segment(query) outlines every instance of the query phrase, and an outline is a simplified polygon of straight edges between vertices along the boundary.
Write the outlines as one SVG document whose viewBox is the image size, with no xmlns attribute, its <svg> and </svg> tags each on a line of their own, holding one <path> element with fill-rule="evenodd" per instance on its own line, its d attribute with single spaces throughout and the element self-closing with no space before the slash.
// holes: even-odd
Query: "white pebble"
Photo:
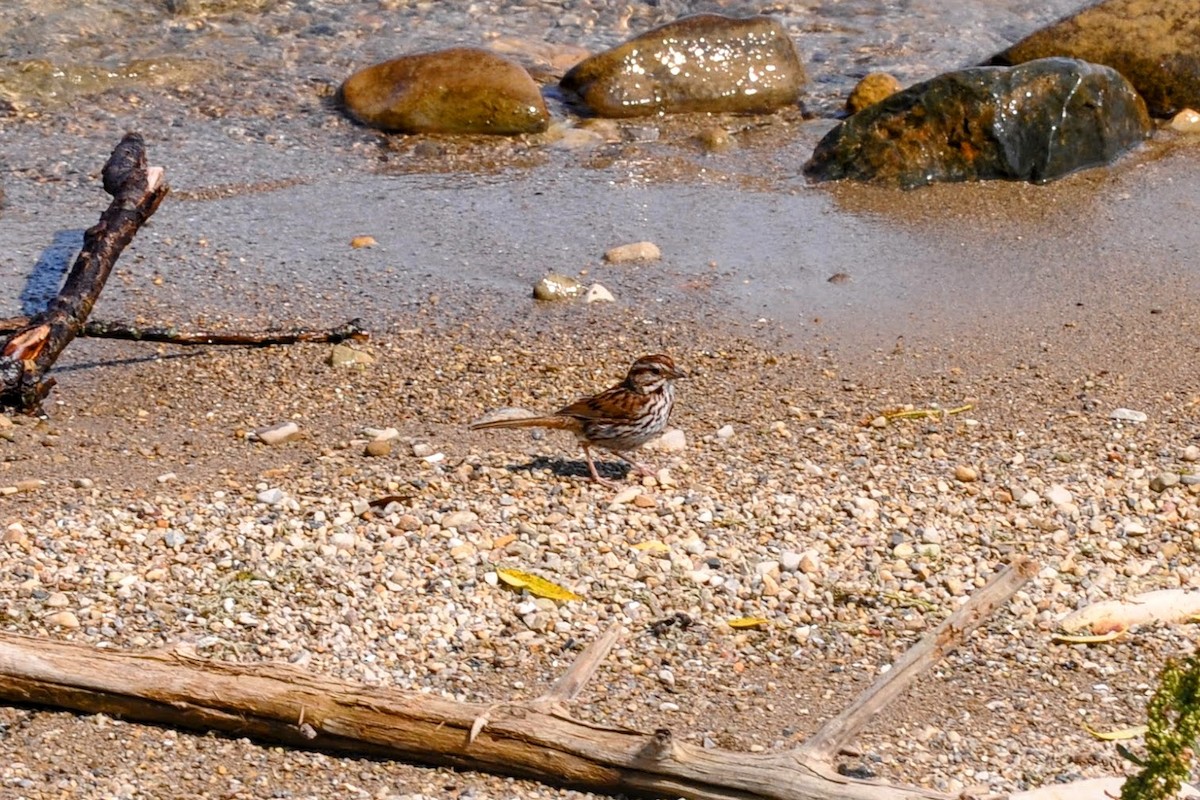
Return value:
<svg viewBox="0 0 1200 800">
<path fill-rule="evenodd" d="M 1051 503 L 1058 506 L 1066 505 L 1073 502 L 1073 496 L 1071 492 L 1059 484 L 1054 484 L 1046 493 L 1046 499 Z"/>
<path fill-rule="evenodd" d="M 273 506 L 278 505 L 283 502 L 286 496 L 284 492 L 278 488 L 273 488 L 261 491 L 255 496 L 258 502 Z"/>
<path fill-rule="evenodd" d="M 734 434 L 734 429 L 732 425 L 727 424 L 718 429 L 716 434 L 719 439 L 730 439 Z"/>
<path fill-rule="evenodd" d="M 333 546 L 340 550 L 353 550 L 357 541 L 357 535 L 347 532 L 337 532 L 330 537 L 330 541 Z"/>
<path fill-rule="evenodd" d="M 265 444 L 272 445 L 285 442 L 297 436 L 300 431 L 299 425 L 293 421 L 285 421 L 261 428 L 255 430 L 252 435 Z"/>
<path fill-rule="evenodd" d="M 585 294 L 585 303 L 606 302 L 614 302 L 615 298 L 611 292 L 605 287 L 599 283 L 595 283 L 590 286 Z"/>
<path fill-rule="evenodd" d="M 675 428 L 669 428 L 662 435 L 643 446 L 646 449 L 659 452 L 679 452 L 686 449 L 686 435 L 681 429 Z"/>
<path fill-rule="evenodd" d="M 440 523 L 443 528 L 460 528 L 470 524 L 478 520 L 478 515 L 471 511 L 464 511 L 450 512 L 443 516 Z"/>
<path fill-rule="evenodd" d="M 634 485 L 626 488 L 613 497 L 609 505 L 609 509 L 612 510 L 622 505 L 630 502 L 635 498 L 642 493 L 642 487 Z"/>
<path fill-rule="evenodd" d="M 1111 412 L 1110 418 L 1116 420 L 1142 423 L 1148 421 L 1148 415 L 1143 412 L 1122 407 L 1118 408 Z"/>
</svg>

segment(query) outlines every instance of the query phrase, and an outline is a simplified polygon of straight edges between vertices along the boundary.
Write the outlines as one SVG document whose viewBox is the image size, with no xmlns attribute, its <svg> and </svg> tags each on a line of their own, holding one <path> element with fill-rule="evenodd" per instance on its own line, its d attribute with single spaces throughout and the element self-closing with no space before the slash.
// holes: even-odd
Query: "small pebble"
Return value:
<svg viewBox="0 0 1200 800">
<path fill-rule="evenodd" d="M 330 543 L 336 548 L 340 550 L 353 550 L 357 543 L 357 535 L 347 532 L 336 532 L 330 538 Z"/>
<path fill-rule="evenodd" d="M 1116 420 L 1142 423 L 1148 421 L 1148 415 L 1143 412 L 1122 407 L 1118 408 L 1111 412 L 1110 418 Z"/>
<path fill-rule="evenodd" d="M 589 287 L 584 297 L 586 303 L 607 302 L 614 302 L 615 298 L 609 290 L 598 282 Z"/>
<path fill-rule="evenodd" d="M 674 452 L 680 452 L 686 449 L 687 444 L 686 439 L 686 434 L 681 430 L 677 428 L 669 428 L 657 438 L 646 444 L 644 448 L 654 451 L 667 453 Z"/>
<path fill-rule="evenodd" d="M 658 260 L 661 256 L 661 252 L 658 246 L 652 242 L 642 241 L 618 246 L 611 248 L 604 253 L 604 261 L 615 264 L 623 264 L 635 262 L 642 262 Z"/>
<path fill-rule="evenodd" d="M 278 505 L 283 502 L 286 496 L 282 489 L 276 488 L 271 488 L 257 493 L 256 498 L 258 502 L 273 506 Z"/>
<path fill-rule="evenodd" d="M 330 366 L 339 367 L 362 366 L 373 364 L 375 360 L 371 355 L 345 344 L 336 344 L 331 349 L 327 362 Z"/>
<path fill-rule="evenodd" d="M 367 443 L 364 450 L 366 456 L 371 457 L 382 457 L 390 455 L 393 448 L 393 444 L 392 440 L 386 439 L 375 439 Z"/>
<path fill-rule="evenodd" d="M 256 439 L 265 444 L 274 445 L 289 441 L 299 436 L 300 428 L 295 421 L 285 421 L 257 429 L 252 434 Z"/>
<path fill-rule="evenodd" d="M 1060 506 L 1069 504 L 1073 502 L 1073 496 L 1071 492 L 1061 485 L 1055 484 L 1045 493 L 1046 500 L 1055 505 Z"/>
<path fill-rule="evenodd" d="M 622 490 L 611 499 L 609 505 L 610 510 L 615 509 L 631 501 L 642 493 L 642 487 L 634 485 L 626 488 Z"/>
<path fill-rule="evenodd" d="M 978 478 L 978 474 L 974 467 L 966 465 L 957 465 L 954 473 L 956 480 L 963 482 L 975 482 Z"/>
<path fill-rule="evenodd" d="M 541 279 L 534 285 L 533 294 L 535 299 L 543 301 L 557 301 L 571 299 L 577 297 L 584 292 L 582 284 L 575 278 L 555 273 L 551 273 Z"/>
<path fill-rule="evenodd" d="M 719 439 L 730 439 L 734 434 L 734 429 L 732 425 L 726 424 L 717 430 L 716 435 Z"/>
<path fill-rule="evenodd" d="M 440 523 L 443 528 L 461 528 L 477 521 L 479 516 L 471 511 L 462 510 L 450 513 L 443 516 Z"/>
<path fill-rule="evenodd" d="M 53 613 L 46 617 L 45 621 L 48 626 L 56 626 L 69 629 L 76 629 L 80 627 L 80 622 L 77 616 L 74 612 L 67 610 L 64 610 Z"/>
<path fill-rule="evenodd" d="M 1163 472 L 1158 474 L 1149 481 L 1149 488 L 1153 491 L 1160 493 L 1180 483 L 1181 477 L 1178 473 L 1170 472 Z"/>
<path fill-rule="evenodd" d="M 722 127 L 714 126 L 701 131 L 696 138 L 705 151 L 712 153 L 724 152 L 734 147 L 736 142 L 728 130 Z"/>
<path fill-rule="evenodd" d="M 1200 133 L 1200 113 L 1192 109 L 1188 108 L 1180 111 L 1172 118 L 1169 124 L 1173 130 L 1184 133 Z"/>
</svg>

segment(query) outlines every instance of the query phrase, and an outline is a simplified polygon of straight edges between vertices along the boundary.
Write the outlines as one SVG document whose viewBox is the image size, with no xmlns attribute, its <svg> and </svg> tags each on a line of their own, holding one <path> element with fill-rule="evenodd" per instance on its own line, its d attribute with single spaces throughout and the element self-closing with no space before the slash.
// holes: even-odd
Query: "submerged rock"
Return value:
<svg viewBox="0 0 1200 800">
<path fill-rule="evenodd" d="M 476 48 L 454 48 L 429 53 L 410 55 L 364 68 L 347 79 L 341 87 L 342 102 L 349 113 L 363 123 L 377 128 L 407 133 L 494 134 L 509 135 L 544 131 L 548 124 L 549 115 L 537 85 L 521 66 L 495 54 Z"/>
<path fill-rule="evenodd" d="M 770 17 L 733 18 L 712 14 L 701 14 L 670 22 L 578 63 L 562 78 L 561 87 L 576 94 L 597 115 L 611 117 L 632 117 L 663 113 L 700 112 L 768 112 L 797 103 L 806 76 L 792 40 L 780 22 Z"/>
<path fill-rule="evenodd" d="M 856 179 L 910 187 L 935 182 L 999 179 L 1045 182 L 1089 166 L 1107 163 L 1145 138 L 1151 129 L 1144 103 L 1129 83 L 1113 69 L 1076 60 L 1055 58 L 1036 61 L 1013 68 L 978 67 L 945 74 L 899 92 L 845 120 L 821 140 L 804 172 L 816 180 Z"/>
<path fill-rule="evenodd" d="M 1125 76 L 1143 97 L 1150 112 L 1156 116 L 1166 117 L 1187 106 L 1200 107 L 1200 7 L 1195 0 L 1106 0 L 1039 30 L 990 59 L 989 64 L 1012 65 L 1052 56 L 1072 57 L 1112 67 Z"/>
</svg>

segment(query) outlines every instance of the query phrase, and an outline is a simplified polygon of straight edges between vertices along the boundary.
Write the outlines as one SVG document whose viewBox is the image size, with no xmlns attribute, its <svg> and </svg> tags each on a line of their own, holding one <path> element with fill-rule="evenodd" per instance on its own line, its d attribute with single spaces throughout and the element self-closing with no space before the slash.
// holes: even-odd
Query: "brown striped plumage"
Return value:
<svg viewBox="0 0 1200 800">
<path fill-rule="evenodd" d="M 537 427 L 568 430 L 574 433 L 583 449 L 592 479 L 612 487 L 612 483 L 599 476 L 591 455 L 591 447 L 600 447 L 625 459 L 624 453 L 637 448 L 661 434 L 665 429 L 674 404 L 674 380 L 688 376 L 666 354 L 647 355 L 635 361 L 622 382 L 598 394 L 582 398 L 550 415 L 481 421 L 470 425 L 471 429 L 516 428 Z M 630 460 L 642 472 L 653 474 L 648 468 Z"/>
</svg>

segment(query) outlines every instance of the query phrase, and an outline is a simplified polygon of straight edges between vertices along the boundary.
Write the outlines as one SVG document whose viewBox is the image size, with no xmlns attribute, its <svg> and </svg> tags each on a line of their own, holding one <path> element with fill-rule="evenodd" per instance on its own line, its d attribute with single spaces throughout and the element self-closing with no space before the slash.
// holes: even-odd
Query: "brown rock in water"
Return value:
<svg viewBox="0 0 1200 800">
<path fill-rule="evenodd" d="M 1042 59 L 1013 68 L 979 67 L 948 73 L 906 89 L 846 119 L 822 139 L 803 171 L 816 180 L 856 179 L 910 187 L 936 182 L 999 179 L 1045 182 L 1086 167 L 1108 163 L 1146 138 L 1151 128 L 1144 104 L 1129 82 L 1112 69 L 1074 59 Z"/>
<path fill-rule="evenodd" d="M 867 75 L 855 86 L 847 100 L 846 106 L 848 111 L 853 114 L 879 102 L 901 90 L 902 86 L 896 78 L 889 74 L 881 72 L 875 72 Z"/>
<path fill-rule="evenodd" d="M 506 135 L 539 132 L 547 128 L 549 116 L 538 87 L 526 71 L 516 63 L 484 50 L 473 48 L 455 48 L 428 53 L 406 56 L 364 68 L 347 79 L 341 87 L 342 101 L 347 111 L 358 120 L 373 127 L 407 133 L 496 134 Z"/>
<path fill-rule="evenodd" d="M 770 17 L 733 18 L 712 14 L 690 16 L 653 29 L 614 48 L 591 57 L 573 67 L 559 83 L 565 90 L 575 93 L 597 115 L 609 117 L 633 117 L 664 113 L 709 112 L 770 112 L 797 102 L 806 77 L 794 44 L 781 23 Z"/>
<path fill-rule="evenodd" d="M 1032 34 L 989 60 L 988 64 L 1013 65 L 1050 56 L 1072 57 L 1109 66 L 1123 74 L 1141 94 L 1151 114 L 1166 117 L 1185 107 L 1200 107 L 1200 4 L 1193 0 L 1108 0 L 1078 12 Z"/>
</svg>

